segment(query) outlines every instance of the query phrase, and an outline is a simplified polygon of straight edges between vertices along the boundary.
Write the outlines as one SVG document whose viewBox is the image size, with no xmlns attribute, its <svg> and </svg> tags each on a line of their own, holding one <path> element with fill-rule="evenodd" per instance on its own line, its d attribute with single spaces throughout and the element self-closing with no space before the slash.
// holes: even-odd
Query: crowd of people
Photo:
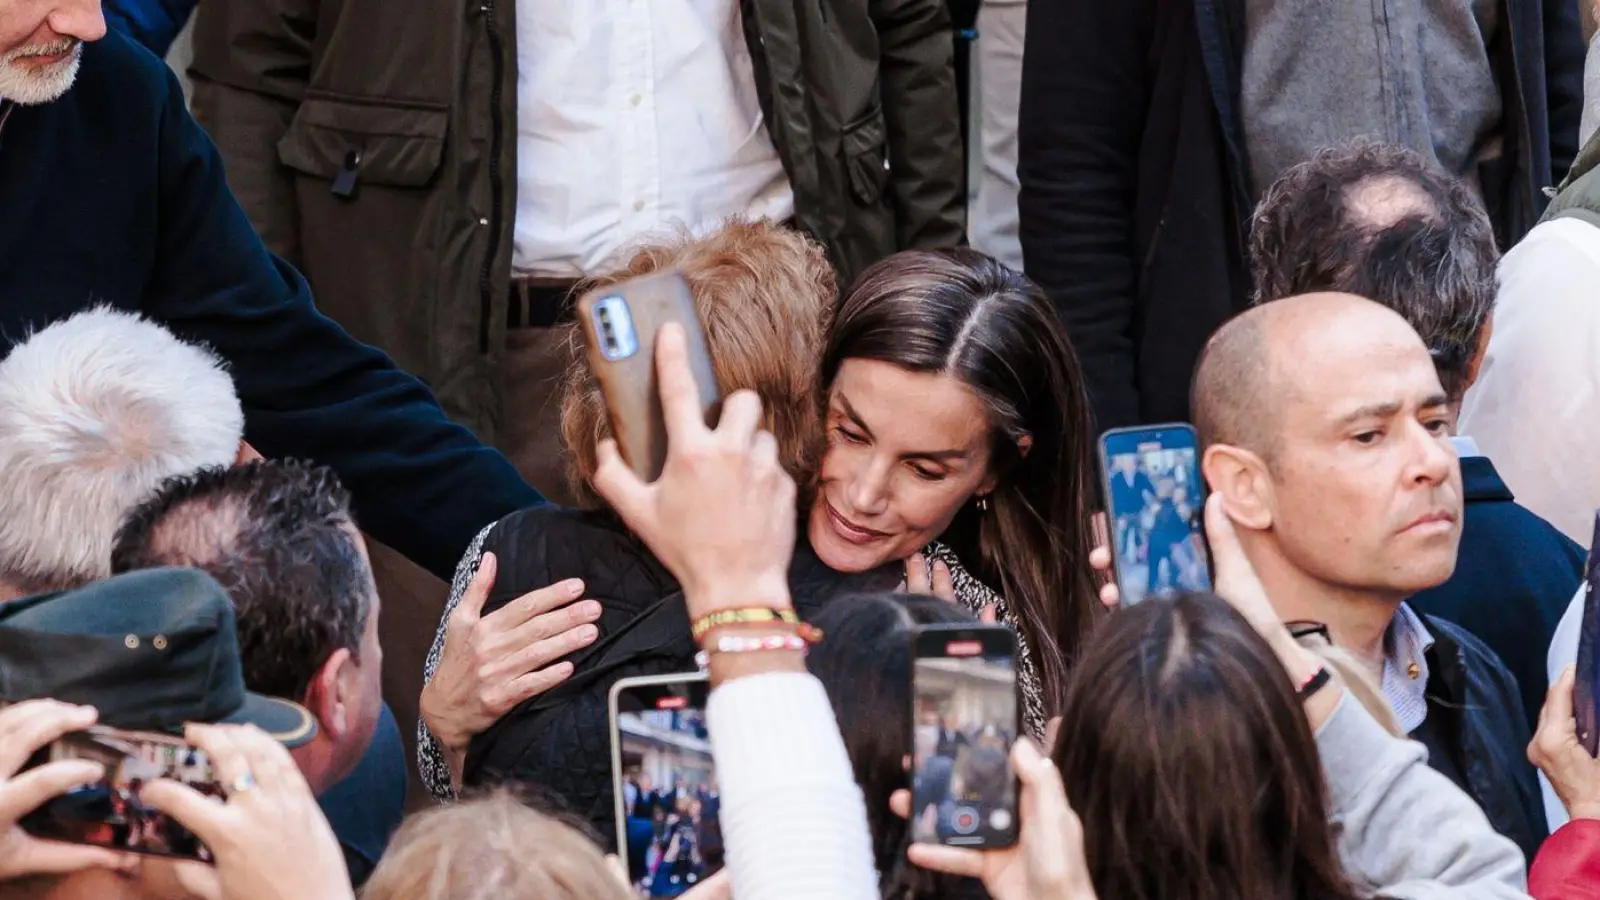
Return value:
<svg viewBox="0 0 1600 900">
<path fill-rule="evenodd" d="M 19 900 L 474 900 L 480 898 L 755 900 L 1400 900 L 1600 897 L 1600 767 L 1577 723 L 1600 672 L 1577 671 L 1584 632 L 1600 629 L 1584 568 L 1600 502 L 1600 472 L 1572 436 L 1600 417 L 1593 292 L 1600 288 L 1600 91 L 1586 97 L 1578 0 L 1303 5 L 1295 0 L 1030 0 L 972 7 L 944 0 L 483 3 L 403 14 L 365 0 L 0 0 L 0 897 Z M 672 271 L 686 282 L 724 400 L 704 418 L 684 330 L 667 326 L 651 347 L 668 451 L 661 477 L 647 483 L 623 460 L 571 307 L 580 293 Z M 921 696 L 912 638 L 926 625 L 1009 627 L 1018 647 L 1000 694 Z M 629 742 L 607 703 L 620 679 L 700 672 L 710 683 L 705 710 L 653 713 L 678 741 Z M 1101 431 L 1168 420 L 1193 422 L 1198 448 L 1099 459 Z M 1017 843 L 987 850 L 950 845 L 962 807 L 1016 809 Z M 986 119 L 968 138 L 958 110 L 957 48 L 977 39 Z M 193 105 L 157 55 L 193 14 Z M 986 155 L 968 227 L 965 141 Z M 983 22 L 1011 40 L 1011 64 L 985 54 Z"/>
</svg>

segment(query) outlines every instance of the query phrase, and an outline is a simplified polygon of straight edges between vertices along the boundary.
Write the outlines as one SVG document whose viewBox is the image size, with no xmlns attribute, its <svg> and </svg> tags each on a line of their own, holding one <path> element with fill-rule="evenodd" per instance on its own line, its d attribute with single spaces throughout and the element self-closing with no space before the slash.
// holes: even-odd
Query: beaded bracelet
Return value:
<svg viewBox="0 0 1600 900">
<path fill-rule="evenodd" d="M 707 667 L 711 653 L 743 653 L 784 650 L 804 653 L 811 642 L 799 634 L 753 636 L 721 635 L 712 645 L 696 654 L 696 663 L 702 669 Z"/>
<path fill-rule="evenodd" d="M 691 627 L 691 634 L 695 641 L 700 641 L 710 629 L 727 625 L 744 624 L 765 624 L 780 622 L 798 625 L 802 622 L 792 610 L 758 607 L 750 608 L 721 610 L 704 616 L 694 621 Z"/>
</svg>

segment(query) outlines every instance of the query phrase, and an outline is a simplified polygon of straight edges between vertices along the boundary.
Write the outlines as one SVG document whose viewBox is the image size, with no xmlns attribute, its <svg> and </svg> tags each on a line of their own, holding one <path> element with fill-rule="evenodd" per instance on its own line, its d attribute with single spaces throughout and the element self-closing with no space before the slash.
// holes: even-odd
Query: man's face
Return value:
<svg viewBox="0 0 1600 900">
<path fill-rule="evenodd" d="M 1325 329 L 1312 346 L 1274 346 L 1276 381 L 1287 388 L 1278 399 L 1279 439 L 1270 464 L 1272 535 L 1287 561 L 1314 578 L 1335 587 L 1400 598 L 1444 582 L 1453 571 L 1460 534 L 1462 495 L 1459 466 L 1449 441 L 1450 419 L 1445 397 L 1428 354 L 1417 336 L 1399 319 L 1367 315 L 1343 328 Z"/>
<path fill-rule="evenodd" d="M 83 43 L 100 39 L 107 32 L 99 0 L 0 0 L 0 97 L 24 105 L 37 105 L 55 101 L 70 88 L 76 75 Z"/>
</svg>

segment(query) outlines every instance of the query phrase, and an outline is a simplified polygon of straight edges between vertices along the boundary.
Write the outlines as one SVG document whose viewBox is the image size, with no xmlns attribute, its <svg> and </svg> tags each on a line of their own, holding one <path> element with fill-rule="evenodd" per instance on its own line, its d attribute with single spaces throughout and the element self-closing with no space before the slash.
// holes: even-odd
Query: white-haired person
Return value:
<svg viewBox="0 0 1600 900">
<path fill-rule="evenodd" d="M 170 331 L 137 315 L 100 308 L 86 311 L 37 331 L 0 360 L 0 552 L 0 602 L 28 595 L 74 588 L 109 575 L 112 541 L 124 515 L 170 477 L 230 464 L 250 451 L 242 442 L 244 414 L 232 380 L 219 358 L 206 348 L 180 341 Z"/>
</svg>

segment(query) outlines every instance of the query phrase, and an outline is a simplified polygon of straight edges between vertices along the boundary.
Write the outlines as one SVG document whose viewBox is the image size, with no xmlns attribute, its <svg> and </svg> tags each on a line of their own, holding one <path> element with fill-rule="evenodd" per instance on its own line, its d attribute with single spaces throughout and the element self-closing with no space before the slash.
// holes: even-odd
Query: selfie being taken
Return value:
<svg viewBox="0 0 1600 900">
<path fill-rule="evenodd" d="M 1595 0 L 814 0 L 681 0 L 388 5 L 369 0 L 0 0 L 0 900 L 1600 900 L 1600 463 L 1585 452 L 1600 406 L 1600 3 Z"/>
</svg>

